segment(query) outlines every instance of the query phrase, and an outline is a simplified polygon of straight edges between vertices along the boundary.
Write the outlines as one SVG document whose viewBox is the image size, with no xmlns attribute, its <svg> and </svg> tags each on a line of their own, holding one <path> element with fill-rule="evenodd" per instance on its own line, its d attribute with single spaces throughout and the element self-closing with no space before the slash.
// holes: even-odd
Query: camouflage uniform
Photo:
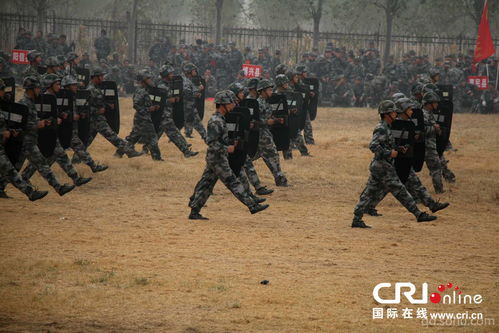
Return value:
<svg viewBox="0 0 499 333">
<path fill-rule="evenodd" d="M 184 106 L 185 126 L 185 130 L 188 137 L 192 135 L 192 128 L 196 129 L 196 131 L 201 135 L 202 139 L 206 141 L 206 131 L 202 124 L 197 110 L 195 104 L 195 94 L 199 92 L 190 79 L 186 75 L 182 74 L 183 84 L 183 102 Z"/>
<path fill-rule="evenodd" d="M 249 208 L 251 208 L 257 204 L 249 194 L 230 168 L 227 156 L 228 140 L 228 133 L 225 119 L 220 113 L 216 112 L 211 118 L 208 123 L 208 132 L 206 141 L 208 146 L 206 157 L 206 167 L 200 180 L 196 186 L 193 194 L 190 198 L 189 206 L 191 209 L 199 211 L 205 204 L 211 194 L 218 179 L 220 179 L 224 184 L 234 195 L 239 200 Z"/>
<path fill-rule="evenodd" d="M 435 191 L 438 193 L 443 191 L 442 174 L 442 170 L 441 161 L 437 151 L 436 136 L 436 130 L 434 126 L 436 122 L 435 118 L 432 112 L 427 110 L 423 108 L 424 121 L 425 125 L 425 161 L 430 173 Z"/>
<path fill-rule="evenodd" d="M 173 142 L 182 153 L 187 154 L 190 150 L 187 142 L 175 124 L 173 117 L 173 105 L 167 101 L 164 111 L 160 127 L 160 131 L 158 134 L 158 141 L 162 134 L 166 133 L 167 137 Z M 158 87 L 166 90 L 169 99 L 172 95 L 169 85 L 166 81 L 160 80 L 157 85 Z"/>
<path fill-rule="evenodd" d="M 378 200 L 380 191 L 390 192 L 406 209 L 417 217 L 422 213 L 418 208 L 414 200 L 400 180 L 396 172 L 391 155 L 392 150 L 397 148 L 389 126 L 384 120 L 381 120 L 374 130 L 372 139 L 369 145 L 369 149 L 375 154 L 370 165 L 370 175 L 367 183 L 354 210 L 355 219 L 361 220 L 362 217 L 367 208 L 371 207 L 373 201 Z"/>
<path fill-rule="evenodd" d="M 133 95 L 133 106 L 136 111 L 133 122 L 133 127 L 131 133 L 126 138 L 130 145 L 134 145 L 141 139 L 148 147 L 154 160 L 161 160 L 161 153 L 158 144 L 158 137 L 151 119 L 151 113 L 148 109 L 152 106 L 152 102 L 146 88 L 138 88 Z"/>
<path fill-rule="evenodd" d="M 88 148 L 95 138 L 96 134 L 99 133 L 118 149 L 121 152 L 128 154 L 135 153 L 135 151 L 132 146 L 130 146 L 128 142 L 118 137 L 118 136 L 111 128 L 108 123 L 104 114 L 98 114 L 99 109 L 104 108 L 105 104 L 103 92 L 91 82 L 90 82 L 87 88 L 90 92 L 89 104 L 90 106 L 90 132 L 87 146 Z"/>
<path fill-rule="evenodd" d="M 3 115 L 0 111 L 0 193 L 4 190 L 7 182 L 9 182 L 23 193 L 30 196 L 33 191 L 33 187 L 24 181 L 16 169 L 12 164 L 5 151 L 4 144 L 3 132 L 8 131 L 7 126 Z"/>
<path fill-rule="evenodd" d="M 255 160 L 261 157 L 273 175 L 276 185 L 287 183 L 287 179 L 281 169 L 280 165 L 279 156 L 267 121 L 272 118 L 272 109 L 266 99 L 259 97 L 258 100 L 259 104 L 260 120 L 259 144 L 258 151 L 253 160 Z"/>
</svg>

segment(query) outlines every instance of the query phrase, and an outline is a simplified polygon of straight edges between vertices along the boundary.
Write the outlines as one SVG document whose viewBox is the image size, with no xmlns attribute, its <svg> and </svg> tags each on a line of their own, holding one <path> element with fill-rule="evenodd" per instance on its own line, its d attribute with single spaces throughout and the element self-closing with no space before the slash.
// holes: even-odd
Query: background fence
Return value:
<svg viewBox="0 0 499 333">
<path fill-rule="evenodd" d="M 100 29 L 106 29 L 109 37 L 113 40 L 115 51 L 122 55 L 127 55 L 128 37 L 130 31 L 130 21 L 119 21 L 95 19 L 67 18 L 50 15 L 41 21 L 44 34 L 51 32 L 67 34 L 68 41 L 75 41 L 77 48 L 77 52 L 87 52 L 93 57 L 95 53 L 93 42 L 100 34 Z M 253 50 L 266 46 L 273 52 L 278 49 L 282 52 L 284 58 L 295 62 L 303 52 L 310 51 L 312 47 L 313 33 L 299 28 L 288 30 L 276 30 L 224 27 L 222 34 L 223 42 L 235 41 L 240 49 L 246 46 L 250 46 Z M 194 43 L 196 39 L 214 40 L 215 27 L 187 24 L 154 24 L 142 22 L 138 22 L 131 29 L 135 30 L 136 46 L 136 58 L 139 63 L 147 62 L 149 49 L 158 37 L 168 37 L 172 43 L 177 44 L 182 38 L 188 44 Z M 392 35 L 391 53 L 398 59 L 404 53 L 413 49 L 417 54 L 429 56 L 431 60 L 452 53 L 463 53 L 475 47 L 475 37 L 460 36 L 456 37 L 438 36 L 410 36 Z M 368 47 L 371 42 L 383 53 L 385 44 L 385 37 L 382 33 L 376 32 L 365 34 L 330 32 L 321 32 L 319 38 L 319 49 L 322 51 L 327 42 L 333 42 L 336 46 L 354 50 Z M 37 16 L 8 13 L 0 13 L 0 50 L 9 51 L 15 46 L 15 41 L 19 28 L 24 28 L 35 33 L 37 29 Z M 499 45 L 499 40 L 495 39 L 495 44 Z"/>
</svg>

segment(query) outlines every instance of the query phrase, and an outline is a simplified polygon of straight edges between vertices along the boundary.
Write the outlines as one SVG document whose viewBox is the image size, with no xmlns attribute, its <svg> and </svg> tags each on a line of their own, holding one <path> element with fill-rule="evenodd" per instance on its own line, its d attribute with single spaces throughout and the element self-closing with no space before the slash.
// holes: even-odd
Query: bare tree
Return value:
<svg viewBox="0 0 499 333">
<path fill-rule="evenodd" d="M 217 45 L 221 43 L 222 28 L 221 23 L 222 25 L 222 15 L 224 0 L 216 0 L 216 36 L 215 40 Z"/>
<path fill-rule="evenodd" d="M 324 0 L 319 0 L 315 1 L 313 0 L 309 0 L 308 3 L 308 9 L 311 16 L 313 20 L 313 47 L 317 47 L 319 42 L 320 28 L 320 22 L 322 17 L 323 11 L 323 6 Z"/>
<path fill-rule="evenodd" d="M 373 0 L 373 4 L 381 9 L 385 12 L 386 26 L 385 47 L 383 59 L 383 63 L 386 64 L 388 60 L 390 53 L 391 44 L 394 19 L 398 12 L 406 6 L 405 0 Z"/>
</svg>

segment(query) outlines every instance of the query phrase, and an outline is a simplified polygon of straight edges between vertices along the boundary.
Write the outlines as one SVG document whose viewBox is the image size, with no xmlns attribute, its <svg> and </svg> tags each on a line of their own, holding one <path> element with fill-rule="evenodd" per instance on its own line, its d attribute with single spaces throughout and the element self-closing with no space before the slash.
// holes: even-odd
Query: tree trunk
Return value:
<svg viewBox="0 0 499 333">
<path fill-rule="evenodd" d="M 218 46 L 221 42 L 222 26 L 221 27 L 222 21 L 222 13 L 224 0 L 216 0 L 216 36 L 215 41 L 216 39 L 216 43 Z"/>
<path fill-rule="evenodd" d="M 42 31 L 44 31 L 43 27 L 47 17 L 47 0 L 40 0 L 36 2 L 36 9 L 37 15 L 36 24 L 37 30 Z"/>
<path fill-rule="evenodd" d="M 321 17 L 319 15 L 318 19 L 316 14 L 314 17 L 313 28 L 313 46 L 314 48 L 318 47 L 320 30 L 320 21 Z"/>
<path fill-rule="evenodd" d="M 383 64 L 386 64 L 388 60 L 389 54 L 390 56 L 391 41 L 392 37 L 393 19 L 393 14 L 390 12 L 386 11 L 386 26 L 385 47 L 383 60 Z"/>
<path fill-rule="evenodd" d="M 131 13 L 127 12 L 128 30 L 128 60 L 132 63 L 136 63 L 136 57 L 137 53 L 136 50 L 137 48 L 136 43 L 137 21 L 137 10 L 138 0 L 134 0 Z"/>
</svg>

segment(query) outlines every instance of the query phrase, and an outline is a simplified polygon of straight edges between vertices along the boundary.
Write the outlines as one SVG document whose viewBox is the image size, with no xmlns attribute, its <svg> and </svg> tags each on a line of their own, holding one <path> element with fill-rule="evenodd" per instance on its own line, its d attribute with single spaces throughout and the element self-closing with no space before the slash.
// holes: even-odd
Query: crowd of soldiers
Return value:
<svg viewBox="0 0 499 333">
<path fill-rule="evenodd" d="M 27 108 L 27 126 L 21 131 L 9 128 L 9 122 L 0 118 L 0 124 L 5 142 L 16 137 L 22 137 L 21 153 L 14 163 L 9 159 L 2 143 L 0 147 L 0 197 L 6 198 L 5 186 L 9 181 L 33 200 L 43 198 L 48 192 L 35 190 L 29 180 L 37 170 L 59 194 L 63 195 L 92 180 L 80 176 L 72 164 L 83 162 L 94 172 L 102 172 L 108 168 L 93 160 L 88 149 L 98 132 L 116 147 L 115 157 L 126 155 L 131 158 L 149 154 L 153 160 L 163 161 L 158 143 L 163 132 L 187 159 L 196 155 L 187 140 L 195 129 L 207 145 L 206 168 L 189 201 L 190 219 L 205 219 L 200 212 L 218 179 L 253 213 L 266 209 L 262 195 L 272 194 L 273 190 L 262 185 L 253 163 L 261 157 L 273 176 L 277 187 L 291 186 L 281 167 L 279 150 L 285 159 L 293 159 L 292 149 L 298 150 L 302 156 L 311 156 L 307 146 L 315 144 L 311 125 L 319 103 L 347 107 L 377 106 L 381 120 L 374 133 L 370 148 L 375 155 L 370 167 L 371 174 L 354 213 L 353 227 L 368 228 L 362 219 L 364 212 L 377 217 L 376 206 L 389 191 L 422 223 L 437 218 L 419 210 L 415 204 L 422 201 L 433 213 L 449 206 L 433 199 L 412 169 L 407 179 L 402 182 L 394 166 L 397 155 L 405 154 L 407 149 L 400 149 L 390 130 L 393 120 L 409 120 L 415 110 L 420 110 L 424 118 L 424 129 L 417 134 L 426 148 L 424 159 L 429 170 L 436 194 L 444 192 L 443 179 L 455 183 L 455 176 L 448 167 L 443 152 L 437 152 L 436 138 L 443 133 L 435 115 L 439 110 L 439 85 L 453 86 L 456 111 L 463 107 L 461 88 L 473 90 L 471 106 L 487 107 L 489 100 L 473 95 L 476 91 L 466 81 L 469 57 L 449 56 L 431 66 L 427 59 L 410 52 L 397 64 L 392 60 L 382 67 L 377 49 L 359 50 L 358 55 L 328 43 L 322 57 L 315 51 L 304 54 L 300 62 L 293 66 L 281 60 L 279 51 L 271 56 L 267 48 L 260 49 L 255 57 L 249 47 L 241 53 L 233 42 L 226 48 L 197 40 L 195 45 L 171 45 L 168 40 L 158 40 L 149 51 L 150 62 L 138 69 L 120 61 L 120 57 L 112 51 L 112 44 L 104 29 L 94 44 L 97 61 L 92 63 L 88 54 L 78 55 L 66 43 L 65 36 L 50 35 L 48 46 L 40 42 L 41 32 L 34 38 L 26 31 L 18 39 L 19 49 L 41 45 L 39 50 L 31 50 L 28 55 L 30 65 L 18 74 L 25 92 L 19 103 Z M 36 104 L 42 93 L 58 97 L 62 89 L 73 95 L 82 90 L 88 91 L 88 115 L 79 114 L 76 102 L 52 120 L 41 119 Z M 243 119 L 245 110 L 258 109 L 258 116 L 250 115 L 248 134 L 256 133 L 256 152 L 249 153 L 234 136 L 234 130 L 227 123 L 233 110 Z M 38 132 L 57 123 L 60 127 L 66 120 L 74 123 L 68 145 L 58 137 L 49 155 L 39 149 Z M 123 93 L 133 94 L 134 121 L 131 133 L 124 140 L 118 136 L 119 118 L 118 89 Z M 207 130 L 202 123 L 205 97 L 213 95 L 217 112 L 209 119 Z M 241 69 L 244 62 L 263 66 L 262 77 L 247 80 Z M 50 167 L 56 161 L 73 181 L 73 185 L 59 183 Z M 490 77 L 497 74 L 497 61 L 489 58 L 490 64 L 479 65 L 479 71 L 485 70 Z M 88 132 L 84 140 L 78 121 L 86 116 L 88 120 Z M 282 144 L 278 133 L 286 126 L 288 144 Z M 105 83 L 114 82 L 114 103 L 107 98 L 107 91 L 113 88 Z M 5 63 L 0 72 L 2 78 L 13 74 Z M 6 83 L 0 83 L 0 100 L 5 99 Z M 493 113 L 498 102 L 496 89 L 492 94 Z M 283 104 L 290 105 L 286 115 L 278 114 Z M 134 150 L 137 143 L 143 144 L 142 153 Z M 69 149 L 74 152 L 72 160 L 66 155 Z M 276 100 L 275 96 L 285 96 L 284 101 Z M 26 158 L 29 164 L 20 172 Z"/>
</svg>

